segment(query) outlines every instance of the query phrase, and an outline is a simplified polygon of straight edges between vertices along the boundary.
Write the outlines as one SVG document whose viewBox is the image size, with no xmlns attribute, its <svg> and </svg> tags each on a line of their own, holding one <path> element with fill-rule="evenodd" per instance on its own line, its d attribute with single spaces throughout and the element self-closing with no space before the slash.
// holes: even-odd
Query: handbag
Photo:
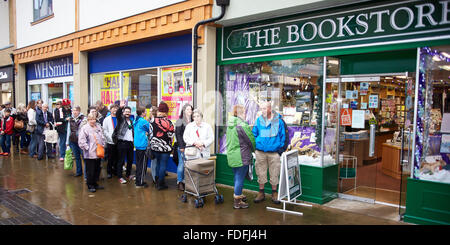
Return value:
<svg viewBox="0 0 450 245">
<path fill-rule="evenodd" d="M 192 157 L 197 156 L 198 152 L 198 151 L 197 147 L 193 146 L 187 146 L 185 149 L 185 155 L 188 156 Z"/>
<path fill-rule="evenodd" d="M 24 127 L 24 122 L 19 120 L 15 120 L 14 123 L 14 129 L 18 130 L 22 130 Z"/>
<path fill-rule="evenodd" d="M 36 127 L 36 125 L 33 125 L 27 124 L 27 126 L 26 130 L 31 133 L 33 133 Z"/>
<path fill-rule="evenodd" d="M 64 161 L 64 170 L 71 170 L 73 167 L 73 160 L 72 151 L 70 147 L 67 147 L 65 154 Z"/>
<path fill-rule="evenodd" d="M 96 143 L 97 147 L 96 152 L 97 157 L 102 158 L 104 158 L 105 154 L 105 150 L 103 146 L 100 144 L 98 144 L 95 134 L 94 136 Z"/>
<path fill-rule="evenodd" d="M 249 164 L 247 173 L 245 177 L 247 180 L 252 181 L 253 179 L 254 166 L 255 158 L 254 159 L 253 157 L 252 162 L 253 163 Z"/>
<path fill-rule="evenodd" d="M 52 143 L 53 144 L 57 143 L 58 138 L 58 134 L 56 130 L 54 129 L 44 129 L 44 131 L 43 133 L 45 137 L 44 142 L 48 143 Z"/>
</svg>

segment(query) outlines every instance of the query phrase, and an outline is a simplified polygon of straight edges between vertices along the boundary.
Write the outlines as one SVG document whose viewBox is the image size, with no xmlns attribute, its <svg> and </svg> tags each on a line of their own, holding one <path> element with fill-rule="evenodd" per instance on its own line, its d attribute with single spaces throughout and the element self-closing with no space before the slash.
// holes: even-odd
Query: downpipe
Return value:
<svg viewBox="0 0 450 245">
<path fill-rule="evenodd" d="M 197 100 L 196 96 L 197 92 L 197 70 L 198 48 L 199 50 L 198 41 L 199 37 L 198 34 L 198 30 L 201 25 L 203 25 L 217 21 L 223 18 L 225 14 L 226 10 L 226 8 L 229 4 L 229 0 L 216 0 L 216 4 L 221 7 L 221 12 L 219 16 L 201 21 L 195 24 L 193 32 L 193 43 L 194 41 L 193 59 L 193 105 L 195 109 L 197 106 Z"/>
</svg>

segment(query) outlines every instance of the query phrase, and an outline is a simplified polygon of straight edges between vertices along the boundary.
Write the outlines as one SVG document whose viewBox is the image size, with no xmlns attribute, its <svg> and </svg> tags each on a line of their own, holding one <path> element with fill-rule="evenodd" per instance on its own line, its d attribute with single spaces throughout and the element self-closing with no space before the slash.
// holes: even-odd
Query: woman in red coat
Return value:
<svg viewBox="0 0 450 245">
<path fill-rule="evenodd" d="M 4 117 L 1 119 L 0 124 L 0 135 L 1 133 L 0 143 L 3 152 L 0 155 L 7 156 L 9 156 L 10 152 L 11 142 L 11 138 L 13 134 L 14 120 L 14 118 L 10 116 L 11 112 L 10 108 L 6 108 L 4 112 Z"/>
</svg>

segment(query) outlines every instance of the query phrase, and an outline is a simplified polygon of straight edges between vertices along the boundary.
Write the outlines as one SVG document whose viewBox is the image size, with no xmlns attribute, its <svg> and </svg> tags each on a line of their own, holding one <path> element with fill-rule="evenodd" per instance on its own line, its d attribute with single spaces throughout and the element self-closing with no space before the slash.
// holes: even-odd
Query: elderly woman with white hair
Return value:
<svg viewBox="0 0 450 245">
<path fill-rule="evenodd" d="M 98 185 L 97 180 L 99 179 L 100 173 L 101 158 L 104 156 L 99 156 L 97 150 L 98 147 L 105 147 L 105 140 L 103 134 L 102 128 L 96 123 L 97 115 L 91 112 L 87 117 L 88 123 L 81 128 L 78 137 L 78 143 L 81 150 L 82 148 L 84 159 L 87 178 L 87 184 L 89 192 L 95 192 L 100 189 L 104 189 L 104 187 Z"/>
<path fill-rule="evenodd" d="M 194 121 L 188 124 L 185 129 L 183 136 L 183 138 L 186 144 L 185 153 L 186 159 L 206 158 L 206 159 L 210 157 L 210 147 L 214 140 L 214 134 L 211 126 L 207 123 L 203 121 L 203 113 L 198 109 L 193 110 L 193 117 Z"/>
</svg>

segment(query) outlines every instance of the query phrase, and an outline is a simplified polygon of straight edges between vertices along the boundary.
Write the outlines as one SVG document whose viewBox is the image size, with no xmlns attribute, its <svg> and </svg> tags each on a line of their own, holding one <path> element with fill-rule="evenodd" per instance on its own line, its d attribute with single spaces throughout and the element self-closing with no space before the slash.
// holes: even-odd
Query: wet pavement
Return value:
<svg viewBox="0 0 450 245">
<path fill-rule="evenodd" d="M 149 169 L 147 175 L 148 188 L 135 189 L 134 183 L 120 184 L 116 176 L 111 179 L 106 178 L 106 162 L 102 163 L 102 172 L 99 184 L 106 188 L 93 193 L 89 193 L 83 177 L 72 177 L 73 171 L 64 170 L 63 163 L 55 159 L 38 161 L 25 155 L 14 154 L 8 157 L 0 156 L 0 224 L 36 225 L 49 224 L 98 225 L 154 225 L 158 224 L 171 225 L 325 225 L 406 225 L 406 223 L 362 213 L 351 212 L 323 205 L 314 204 L 310 207 L 288 205 L 288 210 L 302 212 L 303 216 L 284 214 L 266 210 L 267 206 L 280 208 L 283 206 L 273 204 L 267 194 L 265 202 L 258 204 L 253 203 L 255 192 L 243 192 L 249 199 L 250 209 L 238 210 L 233 209 L 232 189 L 226 186 L 218 185 L 218 189 L 225 199 L 223 204 L 215 204 L 213 195 L 207 197 L 204 207 L 195 209 L 193 196 L 189 196 L 187 203 L 180 202 L 180 198 L 182 193 L 176 189 L 176 175 L 170 172 L 167 178 L 168 189 L 160 191 L 156 190 L 152 183 Z"/>
</svg>

